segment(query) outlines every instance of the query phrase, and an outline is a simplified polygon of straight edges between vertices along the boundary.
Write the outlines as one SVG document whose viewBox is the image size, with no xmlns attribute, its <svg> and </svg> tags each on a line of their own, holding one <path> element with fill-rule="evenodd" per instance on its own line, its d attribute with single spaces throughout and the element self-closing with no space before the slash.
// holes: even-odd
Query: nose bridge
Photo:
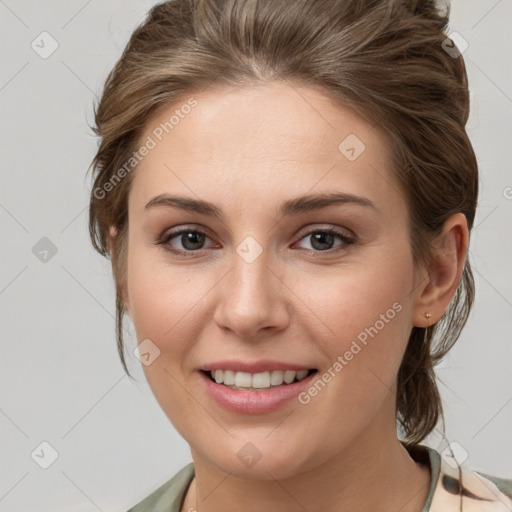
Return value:
<svg viewBox="0 0 512 512">
<path fill-rule="evenodd" d="M 244 240 L 236 249 L 236 253 L 233 258 L 233 267 L 231 278 L 232 298 L 233 296 L 235 310 L 242 314 L 246 315 L 251 314 L 261 316 L 271 307 L 274 295 L 273 291 L 275 287 L 273 281 L 275 278 L 270 268 L 270 255 L 268 250 L 264 251 L 262 247 L 253 240 Z"/>
<path fill-rule="evenodd" d="M 266 250 L 252 237 L 246 237 L 235 249 L 232 260 L 232 268 L 222 286 L 221 296 L 216 315 L 216 320 L 220 326 L 228 327 L 242 336 L 253 336 L 262 328 L 277 327 L 282 328 L 287 321 L 286 307 L 281 292 L 282 284 L 272 268 L 273 264 L 270 252 Z"/>
</svg>

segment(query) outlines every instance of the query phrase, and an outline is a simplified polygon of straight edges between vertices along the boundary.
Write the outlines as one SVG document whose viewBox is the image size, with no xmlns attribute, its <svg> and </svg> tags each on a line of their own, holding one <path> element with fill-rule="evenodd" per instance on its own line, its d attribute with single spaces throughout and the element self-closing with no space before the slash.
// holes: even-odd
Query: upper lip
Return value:
<svg viewBox="0 0 512 512">
<path fill-rule="evenodd" d="M 291 370 L 297 371 L 314 369 L 312 366 L 306 366 L 298 364 L 279 361 L 265 360 L 250 361 L 234 360 L 224 360 L 206 364 L 199 369 L 204 371 L 221 370 L 231 370 L 236 372 L 259 373 L 267 371 L 280 370 L 282 371 Z"/>
</svg>

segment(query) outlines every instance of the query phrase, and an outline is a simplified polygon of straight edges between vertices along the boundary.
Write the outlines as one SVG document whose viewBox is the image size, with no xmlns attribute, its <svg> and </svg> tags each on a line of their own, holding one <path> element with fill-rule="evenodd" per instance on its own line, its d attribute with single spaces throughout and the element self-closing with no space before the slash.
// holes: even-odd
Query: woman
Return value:
<svg viewBox="0 0 512 512">
<path fill-rule="evenodd" d="M 190 446 L 193 462 L 130 511 L 333 510 L 433 511 L 511 510 L 510 481 L 474 472 L 421 443 L 443 416 L 433 368 L 457 340 L 474 299 L 473 278 L 467 254 L 478 194 L 478 167 L 465 127 L 470 108 L 465 64 L 444 31 L 449 19 L 430 1 L 374 0 L 176 0 L 156 5 L 134 34 L 109 77 L 97 109 L 94 129 L 102 141 L 92 165 L 95 173 L 90 208 L 90 232 L 95 249 L 112 260 L 117 293 L 117 333 L 119 354 L 124 367 L 123 316 L 127 311 L 134 325 L 146 379 L 164 412 Z"/>
</svg>

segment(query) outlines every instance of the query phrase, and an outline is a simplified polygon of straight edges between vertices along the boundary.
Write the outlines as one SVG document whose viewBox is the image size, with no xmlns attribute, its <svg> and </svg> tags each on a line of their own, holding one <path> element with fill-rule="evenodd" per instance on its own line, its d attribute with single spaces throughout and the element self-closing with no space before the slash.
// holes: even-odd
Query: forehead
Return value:
<svg viewBox="0 0 512 512">
<path fill-rule="evenodd" d="M 346 106 L 339 104 L 317 89 L 285 83 L 272 83 L 242 88 L 210 87 L 201 92 L 193 93 L 153 116 L 148 122 L 140 139 L 140 145 L 151 140 L 152 148 L 140 162 L 136 170 L 133 184 L 135 200 L 178 188 L 180 191 L 204 195 L 222 191 L 225 196 L 252 193 L 269 197 L 277 193 L 303 194 L 313 187 L 318 192 L 336 188 L 353 194 L 379 195 L 385 186 L 399 192 L 391 168 L 391 153 L 387 136 Z"/>
</svg>

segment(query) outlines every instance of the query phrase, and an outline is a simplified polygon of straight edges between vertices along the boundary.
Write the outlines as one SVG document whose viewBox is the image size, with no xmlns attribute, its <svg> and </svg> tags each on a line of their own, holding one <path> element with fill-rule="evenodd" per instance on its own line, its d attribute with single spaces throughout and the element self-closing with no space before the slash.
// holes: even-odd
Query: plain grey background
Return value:
<svg viewBox="0 0 512 512">
<path fill-rule="evenodd" d="M 98 144 L 90 128 L 93 101 L 133 30 L 154 2 L 139 0 L 74 0 L 68 1 L 0 0 L 1 69 L 0 73 L 1 145 L 0 217 L 2 236 L 0 279 L 1 345 L 0 376 L 2 390 L 0 408 L 1 444 L 0 511 L 122 511 L 134 505 L 191 460 L 187 444 L 176 433 L 149 390 L 133 350 L 137 340 L 128 338 L 129 365 L 139 382 L 133 384 L 123 373 L 115 347 L 114 290 L 109 263 L 93 251 L 87 232 L 87 207 L 91 184 L 85 174 Z M 452 441 L 469 466 L 512 479 L 512 273 L 510 269 L 512 250 L 512 175 L 511 171 L 512 87 L 511 44 L 512 0 L 457 0 L 453 2 L 450 30 L 458 32 L 470 45 L 464 52 L 472 96 L 472 110 L 468 128 L 481 168 L 481 193 L 470 253 L 477 285 L 476 303 L 465 331 L 438 371 L 446 416 L 446 440 L 437 433 L 426 441 L 441 452 Z M 58 46 L 46 59 L 52 44 Z"/>
</svg>

